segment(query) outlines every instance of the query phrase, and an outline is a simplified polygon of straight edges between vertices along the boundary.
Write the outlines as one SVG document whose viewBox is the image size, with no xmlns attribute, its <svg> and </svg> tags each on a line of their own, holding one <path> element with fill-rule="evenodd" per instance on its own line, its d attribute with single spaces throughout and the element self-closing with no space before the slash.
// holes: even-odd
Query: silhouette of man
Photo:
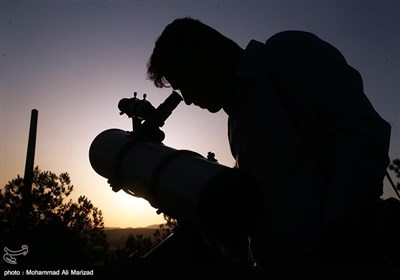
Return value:
<svg viewBox="0 0 400 280">
<path fill-rule="evenodd" d="M 356 255 L 356 249 L 348 247 L 353 242 L 351 230 L 355 220 L 370 206 L 378 203 L 383 192 L 383 178 L 389 162 L 388 151 L 390 136 L 390 125 L 378 115 L 364 93 L 362 79 L 358 71 L 348 65 L 341 53 L 331 45 L 311 33 L 299 31 L 286 31 L 275 34 L 264 43 L 252 40 L 244 50 L 233 41 L 212 28 L 193 18 L 183 18 L 175 20 L 167 26 L 157 40 L 148 64 L 148 76 L 158 88 L 170 86 L 181 93 L 187 105 L 193 104 L 214 113 L 222 109 L 228 114 L 228 134 L 231 151 L 239 168 L 251 173 L 263 187 L 265 203 L 263 219 L 251 235 L 252 252 L 258 266 L 287 265 L 345 264 Z"/>
</svg>

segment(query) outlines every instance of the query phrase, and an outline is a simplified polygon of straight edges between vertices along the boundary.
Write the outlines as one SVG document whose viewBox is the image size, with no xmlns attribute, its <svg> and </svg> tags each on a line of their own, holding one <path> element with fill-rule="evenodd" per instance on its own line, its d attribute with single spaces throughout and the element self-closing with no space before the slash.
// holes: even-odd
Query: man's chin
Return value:
<svg viewBox="0 0 400 280">
<path fill-rule="evenodd" d="M 217 113 L 218 112 L 223 108 L 220 107 L 216 107 L 212 108 L 206 108 L 209 112 L 213 113 Z"/>
<path fill-rule="evenodd" d="M 208 111 L 212 113 L 216 113 L 220 111 L 222 108 L 222 106 L 213 106 L 207 105 L 209 106 L 204 106 L 196 104 L 193 104 L 196 106 L 201 108 L 202 109 L 208 110 Z"/>
</svg>

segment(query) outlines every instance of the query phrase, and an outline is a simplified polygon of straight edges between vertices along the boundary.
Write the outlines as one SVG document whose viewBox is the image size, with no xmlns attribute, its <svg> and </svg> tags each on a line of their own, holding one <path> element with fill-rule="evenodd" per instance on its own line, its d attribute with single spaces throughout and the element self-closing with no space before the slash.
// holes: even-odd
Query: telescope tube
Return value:
<svg viewBox="0 0 400 280">
<path fill-rule="evenodd" d="M 119 129 L 110 129 L 102 132 L 93 140 L 89 152 L 90 163 L 95 171 L 100 175 L 111 180 L 119 182 L 124 190 L 149 201 L 151 205 L 173 218 L 191 223 L 207 233 L 217 238 L 221 238 L 227 235 L 248 235 L 256 225 L 263 210 L 263 194 L 256 180 L 248 174 L 235 168 L 231 168 L 209 160 L 199 154 L 192 151 L 175 149 L 159 143 L 139 141 L 127 132 Z M 239 225 L 236 227 L 232 230 L 233 225 Z"/>
</svg>

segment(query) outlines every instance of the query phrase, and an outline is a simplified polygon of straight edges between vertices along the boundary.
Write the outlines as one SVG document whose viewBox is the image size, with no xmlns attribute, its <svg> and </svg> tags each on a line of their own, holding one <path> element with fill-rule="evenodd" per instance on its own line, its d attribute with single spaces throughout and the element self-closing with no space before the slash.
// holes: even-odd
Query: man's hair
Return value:
<svg viewBox="0 0 400 280">
<path fill-rule="evenodd" d="M 174 20 L 173 22 L 166 26 L 164 30 L 157 40 L 152 54 L 147 65 L 147 75 L 149 79 L 153 81 L 155 86 L 159 88 L 167 87 L 169 82 L 164 78 L 168 67 L 175 64 L 180 65 L 183 63 L 192 63 L 200 60 L 205 57 L 212 59 L 222 55 L 228 48 L 237 47 L 237 44 L 209 26 L 195 19 L 187 17 Z"/>
</svg>

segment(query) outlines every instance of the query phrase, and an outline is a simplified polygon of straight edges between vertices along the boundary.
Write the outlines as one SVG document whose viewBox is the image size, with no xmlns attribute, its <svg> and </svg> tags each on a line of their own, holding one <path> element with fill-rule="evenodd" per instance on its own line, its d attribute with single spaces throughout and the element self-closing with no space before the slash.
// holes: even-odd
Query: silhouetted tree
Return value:
<svg viewBox="0 0 400 280">
<path fill-rule="evenodd" d="M 132 262 L 139 261 L 141 257 L 142 257 L 151 250 L 154 245 L 154 241 L 149 237 L 145 237 L 141 234 L 134 235 L 130 233 L 125 242 L 124 247 L 117 250 L 117 254 L 119 258 L 122 263 L 127 263 Z"/>
<path fill-rule="evenodd" d="M 167 215 L 164 214 L 164 218 L 166 222 L 165 224 L 161 224 L 159 225 L 159 229 L 156 229 L 153 235 L 154 241 L 154 245 L 156 245 L 162 241 L 170 235 L 175 227 L 177 226 L 177 220 L 172 218 Z"/>
<path fill-rule="evenodd" d="M 118 247 L 115 251 L 114 260 L 114 264 L 118 266 L 130 266 L 141 265 L 142 258 L 172 233 L 173 229 L 177 224 L 176 220 L 165 215 L 164 214 L 164 218 L 167 222 L 159 225 L 159 229 L 156 229 L 151 237 L 145 237 L 141 234 L 129 234 L 122 248 Z"/>
<path fill-rule="evenodd" d="M 26 263 L 45 266 L 76 265 L 88 265 L 101 264 L 107 248 L 106 235 L 103 230 L 104 226 L 102 214 L 85 196 L 80 196 L 77 203 L 71 200 L 64 202 L 74 189 L 68 173 L 62 173 L 58 176 L 50 171 L 41 171 L 35 166 L 32 186 L 31 209 L 28 220 L 28 224 L 21 226 L 19 216 L 21 208 L 23 180 L 20 176 L 8 182 L 2 191 L 0 189 L 0 213 L 1 227 L 0 231 L 6 246 L 17 247 L 23 242 L 29 246 L 29 257 L 23 259 L 30 259 Z"/>
</svg>

